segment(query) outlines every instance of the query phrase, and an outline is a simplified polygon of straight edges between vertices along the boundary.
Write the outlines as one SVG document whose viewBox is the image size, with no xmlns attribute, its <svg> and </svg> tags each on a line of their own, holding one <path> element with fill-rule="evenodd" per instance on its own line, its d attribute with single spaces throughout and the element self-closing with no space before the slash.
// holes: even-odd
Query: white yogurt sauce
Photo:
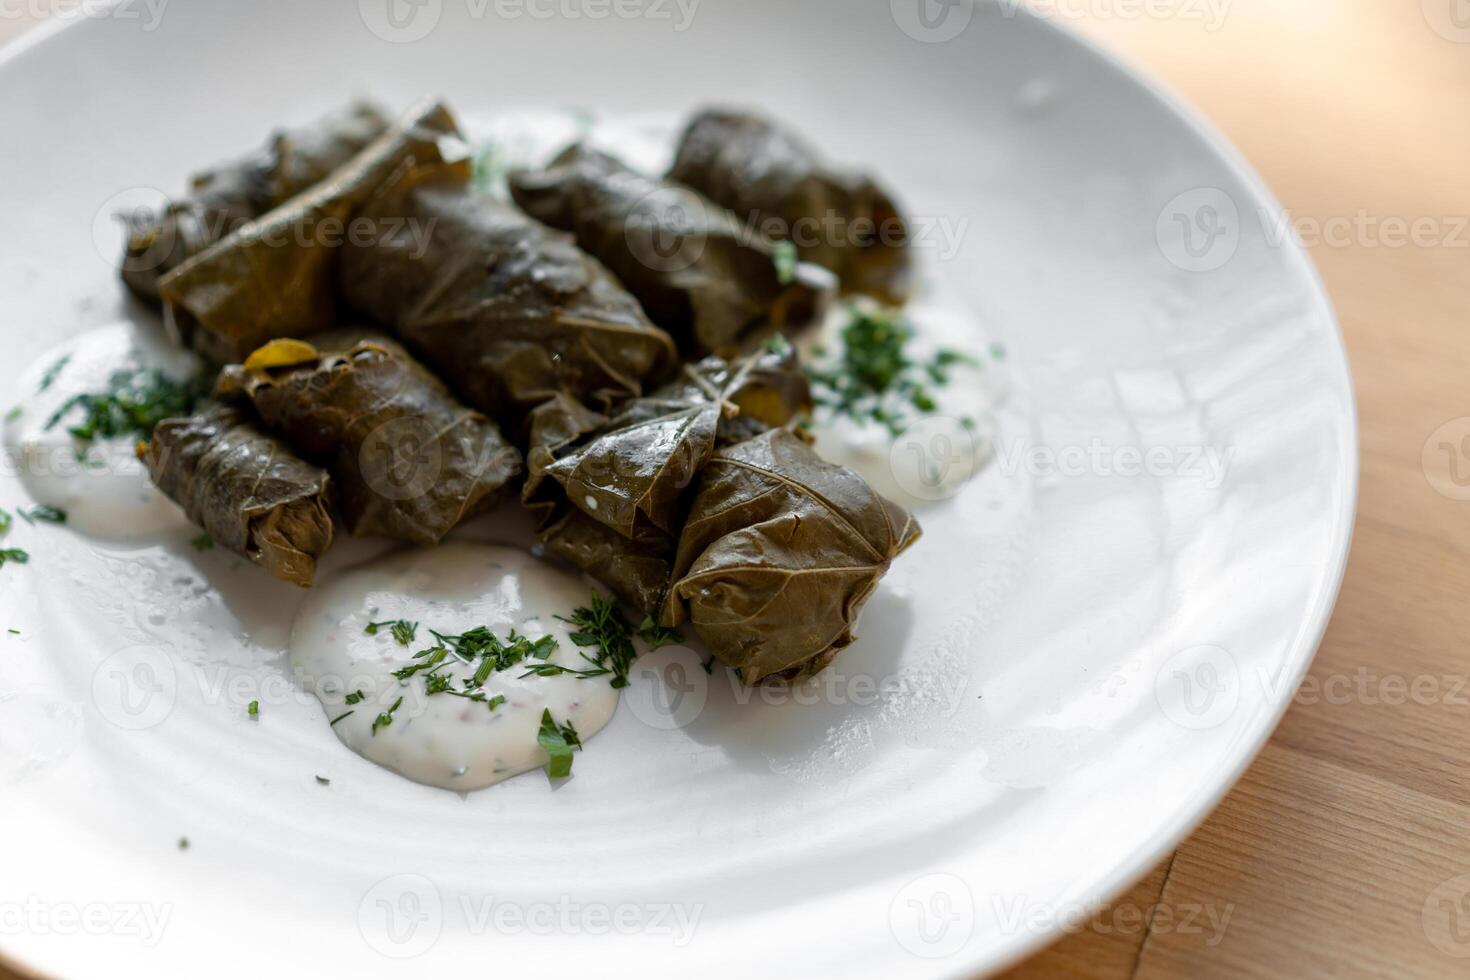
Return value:
<svg viewBox="0 0 1470 980">
<path fill-rule="evenodd" d="M 949 383 L 926 387 L 937 406 L 932 413 L 907 412 L 908 426 L 896 439 L 885 427 L 873 422 L 862 424 L 819 407 L 812 430 L 817 453 L 828 461 L 854 470 L 884 496 L 911 509 L 955 496 L 993 458 L 996 429 L 995 414 L 1008 395 L 1006 366 L 993 350 L 977 345 L 974 315 L 962 303 L 931 283 L 903 309 L 916 331 L 904 350 L 915 362 L 928 363 L 942 349 L 958 350 L 976 363 L 948 366 Z M 842 355 L 841 331 L 850 320 L 846 303 L 838 303 L 819 328 L 795 339 L 804 363 L 826 363 Z M 824 357 L 816 357 L 814 349 L 824 349 Z"/>
<path fill-rule="evenodd" d="M 195 355 L 172 347 L 161 337 L 130 323 L 116 323 L 85 332 L 48 351 L 27 368 L 20 381 L 21 402 L 7 407 L 3 430 L 6 461 L 34 501 L 66 510 L 69 528 L 110 538 L 139 539 L 190 527 L 181 510 L 153 486 L 130 438 L 78 443 L 66 429 L 82 419 L 79 412 L 46 427 L 56 411 L 75 395 L 107 391 L 113 372 L 147 367 L 182 381 L 199 369 Z"/>
<path fill-rule="evenodd" d="M 635 170 L 653 176 L 661 175 L 671 166 L 678 134 L 677 122 L 664 115 L 636 115 L 606 118 L 573 109 L 511 111 L 488 117 L 470 119 L 466 130 L 474 135 L 479 187 L 500 198 L 509 198 L 505 177 L 513 170 L 544 168 L 564 149 L 578 141 L 616 157 Z"/>
<path fill-rule="evenodd" d="M 330 720 L 352 711 L 332 726 L 339 739 L 363 757 L 418 782 L 458 790 L 478 789 L 546 764 L 548 756 L 537 740 L 545 709 L 557 723 L 571 723 L 584 743 L 611 719 L 619 699 L 607 676 L 583 679 L 568 675 L 522 678 L 523 665 L 490 674 L 483 687 L 487 696 L 504 695 L 506 701 L 491 711 L 486 704 L 447 694 L 427 695 L 423 672 L 401 681 L 392 672 L 416 662 L 412 655 L 435 645 L 430 628 L 448 637 L 483 625 L 504 641 L 512 629 L 531 640 L 551 634 L 558 644 L 546 661 L 571 667 L 587 667 L 561 617 L 588 603 L 590 588 L 584 581 L 514 548 L 454 542 L 433 549 L 399 552 L 319 584 L 300 607 L 290 638 L 290 657 L 299 681 L 318 696 Z M 368 636 L 367 623 L 400 620 L 418 623 L 416 640 L 404 647 L 384 628 Z M 450 659 L 454 664 L 441 672 L 451 676 L 456 691 L 475 668 Z M 390 724 L 373 731 L 373 721 L 402 697 Z M 345 697 L 360 690 L 363 700 L 349 706 Z"/>
</svg>

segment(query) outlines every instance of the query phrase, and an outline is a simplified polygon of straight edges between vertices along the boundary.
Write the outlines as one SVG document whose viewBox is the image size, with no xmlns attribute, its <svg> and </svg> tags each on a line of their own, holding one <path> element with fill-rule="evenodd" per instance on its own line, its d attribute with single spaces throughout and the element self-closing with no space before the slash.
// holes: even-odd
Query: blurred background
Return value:
<svg viewBox="0 0 1470 980">
<path fill-rule="evenodd" d="M 1323 276 L 1342 323 L 1359 399 L 1362 471 L 1357 531 L 1343 592 L 1311 676 L 1266 751 L 1205 825 L 1141 883 L 1010 975 L 1043 978 L 1470 976 L 1470 694 L 1466 641 L 1470 641 L 1470 503 L 1470 174 L 1470 0 L 1036 0 L 1028 5 L 1158 78 L 1211 121 L 1263 175 Z M 13 44 L 77 7 L 77 1 L 0 0 L 0 44 Z"/>
</svg>

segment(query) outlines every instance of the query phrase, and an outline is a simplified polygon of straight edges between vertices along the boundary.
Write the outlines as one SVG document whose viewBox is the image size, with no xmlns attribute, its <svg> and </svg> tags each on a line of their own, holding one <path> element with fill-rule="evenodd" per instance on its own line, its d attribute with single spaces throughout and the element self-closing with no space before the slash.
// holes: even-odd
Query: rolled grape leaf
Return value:
<svg viewBox="0 0 1470 980">
<path fill-rule="evenodd" d="M 637 173 L 607 154 L 576 145 L 561 154 L 546 171 L 512 173 L 509 183 L 513 200 L 533 218 L 573 234 L 579 247 L 605 264 L 635 296 L 654 323 L 668 331 L 686 354 L 732 353 L 745 337 L 770 330 L 795 330 L 821 317 L 835 285 L 825 269 L 793 262 L 787 267 L 778 262 L 775 243 L 693 190 Z"/>
<path fill-rule="evenodd" d="M 827 166 L 803 140 L 759 116 L 733 111 L 709 110 L 699 113 L 683 132 L 669 179 L 688 185 L 731 211 L 769 237 L 793 242 L 802 260 L 816 263 L 836 273 L 846 291 L 871 295 L 889 303 L 901 303 L 910 292 L 910 261 L 907 224 L 891 196 L 867 175 L 837 171 Z"/>
<path fill-rule="evenodd" d="M 806 443 L 788 430 L 777 429 L 717 451 L 706 465 L 679 540 L 670 592 L 662 619 L 670 627 L 689 620 L 710 650 L 751 684 L 771 676 L 795 679 L 816 673 L 853 640 L 857 615 L 893 559 L 920 536 L 919 526 L 905 510 L 881 497 L 854 472 L 822 461 Z"/>
<path fill-rule="evenodd" d="M 306 588 L 312 584 L 317 561 L 332 543 L 331 482 L 327 472 L 297 456 L 281 442 L 252 425 L 244 411 L 223 406 L 206 414 L 165 420 L 156 427 L 150 442 L 139 446 L 139 453 L 158 488 L 182 507 L 190 520 L 204 529 L 214 542 L 249 559 L 280 579 Z"/>
<path fill-rule="evenodd" d="M 240 360 L 271 339 L 305 336 L 331 327 L 336 322 L 335 261 L 345 242 L 369 239 L 398 230 L 354 217 L 358 206 L 399 171 L 417 162 L 437 162 L 462 151 L 455 122 L 442 104 L 425 104 L 416 108 L 330 176 L 188 259 L 159 281 L 167 325 L 180 340 L 214 360 L 226 363 Z"/>
<path fill-rule="evenodd" d="M 469 167 L 463 163 L 412 167 L 366 205 L 361 213 L 385 228 L 396 224 L 400 230 L 364 243 L 347 243 L 340 267 L 340 295 L 359 314 L 389 327 L 465 401 L 498 421 L 519 446 L 528 439 L 530 411 L 561 394 L 597 409 L 642 392 L 645 384 L 664 379 L 678 361 L 671 337 L 649 321 L 637 302 L 602 265 L 578 249 L 569 235 L 548 228 L 513 208 L 468 189 Z M 412 235 L 414 229 L 426 230 L 426 238 Z"/>
<path fill-rule="evenodd" d="M 497 505 L 503 488 L 522 473 L 521 455 L 504 441 L 493 422 L 458 402 L 440 381 L 395 342 L 379 334 L 359 330 L 319 333 L 311 344 L 294 340 L 275 341 L 255 351 L 245 363 L 222 371 L 218 388 L 223 397 L 247 397 L 264 425 L 306 458 L 324 464 L 333 476 L 346 528 L 354 535 L 387 537 L 423 545 L 438 543 L 454 526 Z"/>
<path fill-rule="evenodd" d="M 159 302 L 159 278 L 218 240 L 322 180 L 377 138 L 390 124 L 377 107 L 358 102 L 334 112 L 307 126 L 273 133 L 264 147 L 241 159 L 230 161 L 194 175 L 187 193 L 158 212 L 141 212 L 127 215 L 128 235 L 121 270 L 123 281 L 144 300 Z"/>
<path fill-rule="evenodd" d="M 652 540 L 661 535 L 669 539 L 678 536 L 683 499 L 722 436 L 728 442 L 731 431 L 749 434 L 786 423 L 797 413 L 810 410 L 810 396 L 804 377 L 788 344 L 781 352 L 763 350 L 732 364 L 716 356 L 685 368 L 683 376 L 642 398 L 632 400 L 600 429 L 574 449 L 564 444 L 529 480 L 524 495 L 533 500 L 547 478 L 555 481 L 561 494 L 590 517 L 629 539 Z"/>
<path fill-rule="evenodd" d="M 575 508 L 563 507 L 540 534 L 546 550 L 593 576 L 631 606 L 647 615 L 656 615 L 665 600 L 674 553 L 672 543 L 667 541 L 636 541 L 621 535 Z"/>
<path fill-rule="evenodd" d="M 717 446 L 787 422 L 812 406 L 805 378 L 789 344 L 777 349 L 763 349 L 733 364 L 715 356 L 685 368 L 685 376 L 629 403 L 602 425 L 567 408 L 546 407 L 546 416 L 535 428 L 530 455 L 530 475 L 523 489 L 523 501 L 536 513 L 547 548 L 596 577 L 641 611 L 656 616 L 662 607 L 675 546 L 693 484 Z"/>
</svg>

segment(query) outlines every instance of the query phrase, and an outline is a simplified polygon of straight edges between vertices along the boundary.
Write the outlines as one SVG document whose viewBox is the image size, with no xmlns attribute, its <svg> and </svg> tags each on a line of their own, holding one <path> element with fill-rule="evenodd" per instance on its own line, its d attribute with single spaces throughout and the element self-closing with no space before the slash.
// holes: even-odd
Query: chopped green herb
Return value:
<svg viewBox="0 0 1470 980">
<path fill-rule="evenodd" d="M 355 690 L 345 696 L 345 703 L 349 705 L 354 705 L 362 701 L 365 696 L 361 690 Z"/>
<path fill-rule="evenodd" d="M 713 665 L 716 659 L 714 655 L 710 655 L 701 665 L 706 674 L 712 675 L 713 671 Z"/>
<path fill-rule="evenodd" d="M 589 606 L 575 609 L 570 618 L 558 617 L 578 628 L 569 637 L 580 647 L 596 648 L 596 656 L 590 656 L 584 650 L 580 652 L 583 659 L 593 665 L 592 669 L 574 670 L 563 668 L 556 672 L 574 673 L 582 678 L 612 674 L 611 687 L 622 688 L 628 686 L 627 673 L 637 654 L 631 640 L 633 629 L 611 596 L 605 596 L 593 591 Z M 546 664 L 541 666 L 553 669 L 556 665 Z M 545 674 L 533 668 L 531 672 Z"/>
<path fill-rule="evenodd" d="M 654 622 L 652 616 L 646 616 L 637 628 L 638 635 L 648 643 L 651 649 L 656 649 L 667 644 L 682 643 L 683 635 L 676 629 L 661 626 Z"/>
<path fill-rule="evenodd" d="M 37 521 L 58 524 L 64 524 L 67 519 L 67 514 L 64 510 L 48 505 L 37 505 L 29 511 L 18 509 L 19 515 L 29 523 L 33 524 Z"/>
<path fill-rule="evenodd" d="M 9 634 L 18 636 L 21 635 L 21 631 L 17 629 L 12 628 L 7 630 Z"/>
<path fill-rule="evenodd" d="M 0 509 L 0 536 L 4 536 L 10 529 L 13 523 L 12 515 L 7 511 Z"/>
<path fill-rule="evenodd" d="M 778 283 L 785 285 L 794 281 L 798 262 L 798 255 L 796 247 L 791 241 L 782 240 L 774 242 L 772 248 L 772 257 L 777 276 Z"/>
<path fill-rule="evenodd" d="M 47 391 L 55 382 L 70 361 L 72 356 L 68 354 L 63 356 L 51 365 L 43 374 L 37 389 L 38 393 Z"/>
<path fill-rule="evenodd" d="M 187 850 L 190 845 L 189 837 L 179 837 L 177 844 L 179 850 Z"/>
<path fill-rule="evenodd" d="M 572 754 L 574 750 L 581 747 L 580 739 L 570 722 L 558 726 L 551 715 L 549 709 L 544 709 L 537 739 L 542 748 L 547 751 L 549 758 L 546 769 L 550 778 L 564 778 L 570 775 L 572 766 Z"/>
<path fill-rule="evenodd" d="M 0 567 L 2 567 L 8 562 L 16 564 L 25 564 L 29 562 L 30 557 L 28 553 L 21 549 L 15 548 L 0 549 Z"/>
<path fill-rule="evenodd" d="M 13 421 L 21 418 L 23 411 L 21 406 L 18 405 L 11 408 L 5 417 L 5 421 Z"/>
<path fill-rule="evenodd" d="M 254 718 L 258 717 L 259 711 L 259 705 L 258 701 L 252 700 L 247 707 L 247 713 L 250 717 Z"/>
<path fill-rule="evenodd" d="M 843 350 L 838 361 L 808 368 L 816 403 L 861 424 L 876 423 L 886 426 L 895 436 L 906 427 L 909 408 L 925 415 L 934 412 L 938 406 L 929 386 L 942 387 L 950 382 L 950 369 L 957 365 L 976 365 L 975 359 L 953 350 L 939 350 L 929 362 L 916 361 L 905 349 L 915 334 L 912 324 L 898 311 L 850 307 L 849 321 L 842 329 Z"/>
<path fill-rule="evenodd" d="M 143 441 L 150 439 L 157 424 L 166 418 L 188 414 L 207 389 L 201 378 L 177 382 L 154 369 L 139 368 L 113 372 L 106 391 L 78 394 L 69 399 L 51 416 L 45 427 L 49 430 L 78 410 L 82 419 L 67 430 L 74 438 L 81 442 L 130 436 Z"/>
<path fill-rule="evenodd" d="M 190 545 L 198 552 L 208 551 L 214 547 L 214 542 L 212 538 L 209 534 L 205 533 L 197 536 L 190 541 Z"/>
<path fill-rule="evenodd" d="M 369 635 L 376 635 L 382 627 L 386 626 L 390 628 L 391 635 L 401 646 L 409 646 L 415 638 L 418 623 L 400 620 L 388 621 L 370 622 L 365 628 L 364 632 Z"/>
<path fill-rule="evenodd" d="M 318 784 L 323 786 L 330 785 L 331 780 L 329 778 L 316 774 L 315 779 Z"/>
<path fill-rule="evenodd" d="M 375 735 L 377 730 L 381 727 L 386 727 L 391 725 L 393 720 L 393 715 L 401 705 L 404 699 L 401 695 L 387 711 L 379 714 L 372 724 L 371 729 L 371 734 Z"/>
<path fill-rule="evenodd" d="M 352 709 L 331 720 L 330 725 L 332 726 L 349 716 L 355 713 Z"/>
</svg>

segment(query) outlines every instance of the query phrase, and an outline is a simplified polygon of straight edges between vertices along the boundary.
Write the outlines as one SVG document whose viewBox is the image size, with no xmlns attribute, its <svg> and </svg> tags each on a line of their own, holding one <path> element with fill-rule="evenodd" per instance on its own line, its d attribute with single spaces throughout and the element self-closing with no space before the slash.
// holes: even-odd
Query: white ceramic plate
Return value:
<svg viewBox="0 0 1470 980">
<path fill-rule="evenodd" d="M 66 976 L 479 974 L 641 976 L 965 976 L 995 968 L 1033 949 L 1151 867 L 1212 808 L 1268 736 L 1324 630 L 1348 547 L 1355 488 L 1355 424 L 1348 372 L 1327 299 L 1301 250 L 1275 233 L 1277 207 L 1232 150 L 1147 84 L 1074 39 L 1004 4 L 983 6 L 802 2 L 498 2 L 353 3 L 176 3 L 157 11 L 136 1 L 14 47 L 0 66 L 0 186 L 1 396 L 16 400 L 18 366 L 82 328 L 137 314 L 116 282 L 109 210 L 130 187 L 177 188 L 192 168 L 238 152 L 280 121 L 303 121 L 355 92 L 398 103 L 433 92 L 468 113 L 531 106 L 674 114 L 711 99 L 764 107 L 804 129 L 835 158 L 863 162 L 885 176 L 918 218 L 964 226 L 955 252 L 925 262 L 1009 351 L 1016 387 L 996 466 L 924 512 L 925 542 L 897 565 L 866 613 L 862 639 L 810 704 L 742 703 L 719 677 L 703 685 L 698 717 L 668 730 L 631 696 L 556 792 L 535 773 L 466 797 L 409 783 L 350 754 L 327 732 L 317 703 L 289 688 L 279 651 L 296 594 L 215 553 L 195 554 L 178 540 L 142 547 L 24 526 L 12 534 L 35 558 L 1 573 L 0 648 L 0 950 L 17 961 Z M 1117 475 L 1139 453 L 1153 473 Z M 6 474 L 0 507 L 22 502 Z M 1026 448 L 1060 453 L 1060 473 Z"/>
</svg>

